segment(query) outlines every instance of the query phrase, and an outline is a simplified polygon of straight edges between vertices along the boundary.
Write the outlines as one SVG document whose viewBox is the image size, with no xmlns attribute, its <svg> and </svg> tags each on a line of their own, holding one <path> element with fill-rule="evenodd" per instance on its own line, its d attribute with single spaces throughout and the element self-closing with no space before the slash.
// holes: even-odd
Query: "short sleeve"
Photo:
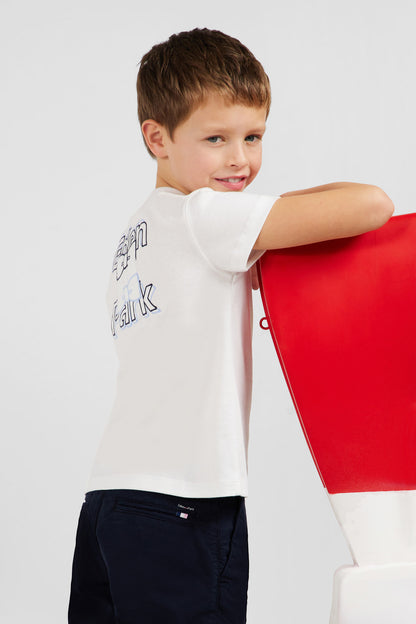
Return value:
<svg viewBox="0 0 416 624">
<path fill-rule="evenodd" d="M 191 234 L 200 251 L 207 260 L 218 269 L 231 272 L 243 272 L 248 270 L 259 258 L 265 252 L 261 250 L 251 250 L 272 207 L 279 196 L 271 196 L 234 192 L 218 192 L 206 187 L 193 192 L 188 197 L 185 209 L 185 214 Z"/>
</svg>

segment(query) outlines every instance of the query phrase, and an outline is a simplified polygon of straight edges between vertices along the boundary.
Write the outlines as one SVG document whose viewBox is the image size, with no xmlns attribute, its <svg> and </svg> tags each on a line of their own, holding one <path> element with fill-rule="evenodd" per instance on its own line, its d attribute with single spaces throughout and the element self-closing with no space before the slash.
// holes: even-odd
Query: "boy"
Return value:
<svg viewBox="0 0 416 624">
<path fill-rule="evenodd" d="M 247 459 L 251 386 L 251 271 L 256 288 L 253 266 L 264 250 L 351 236 L 382 226 L 392 215 L 393 204 L 381 189 L 367 184 L 337 183 L 272 197 L 240 193 L 253 181 L 261 166 L 261 142 L 270 105 L 270 83 L 260 63 L 239 41 L 215 30 L 199 29 L 171 36 L 168 41 L 153 47 L 142 59 L 137 82 L 139 119 L 147 149 L 157 163 L 156 188 L 128 223 L 114 257 L 108 297 L 112 331 L 120 362 L 115 404 L 95 462 L 79 522 L 74 560 L 69 613 L 69 624 L 203 624 L 214 623 L 243 624 L 246 620 L 248 577 L 248 551 L 245 500 L 247 493 Z"/>
</svg>

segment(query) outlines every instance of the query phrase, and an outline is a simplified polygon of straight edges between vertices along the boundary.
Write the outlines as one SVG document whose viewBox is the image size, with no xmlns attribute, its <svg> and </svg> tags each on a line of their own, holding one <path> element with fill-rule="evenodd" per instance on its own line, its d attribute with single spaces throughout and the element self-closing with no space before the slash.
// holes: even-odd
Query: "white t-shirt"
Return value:
<svg viewBox="0 0 416 624">
<path fill-rule="evenodd" d="M 250 276 L 247 271 L 264 252 L 251 250 L 276 197 L 243 193 L 219 192 L 204 187 L 186 196 L 175 189 L 162 187 L 155 190 L 130 220 L 115 254 L 108 295 L 112 331 L 119 360 L 116 399 L 94 463 L 87 491 L 103 489 L 136 489 L 189 497 L 247 496 L 247 461 L 252 379 L 252 305 Z"/>
</svg>

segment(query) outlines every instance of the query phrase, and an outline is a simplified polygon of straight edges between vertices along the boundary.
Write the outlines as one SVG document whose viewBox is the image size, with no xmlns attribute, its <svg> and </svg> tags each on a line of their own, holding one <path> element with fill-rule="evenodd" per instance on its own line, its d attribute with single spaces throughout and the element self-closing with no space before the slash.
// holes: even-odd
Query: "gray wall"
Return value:
<svg viewBox="0 0 416 624">
<path fill-rule="evenodd" d="M 241 39 L 262 61 L 273 83 L 273 105 L 264 142 L 264 166 L 250 191 L 274 194 L 340 180 L 380 185 L 394 201 L 397 214 L 415 211 L 413 194 L 416 99 L 414 81 L 416 50 L 414 42 L 415 5 L 410 1 L 367 0 L 342 2 L 331 0 L 226 3 L 216 0 L 204 4 L 185 0 L 152 2 L 95 0 L 51 1 L 0 0 L 1 76 L 1 235 L 3 300 L 1 308 L 1 412 L 0 621 L 9 624 L 65 622 L 75 530 L 87 477 L 114 395 L 116 365 L 104 299 L 114 249 L 126 220 L 154 185 L 155 167 L 142 145 L 135 109 L 135 80 L 139 58 L 156 42 L 166 39 L 171 33 L 199 26 L 218 28 Z M 250 494 L 247 500 L 250 543 L 249 623 L 321 624 L 329 619 L 333 571 L 352 560 L 310 457 L 268 334 L 257 327 L 263 313 L 259 294 L 255 292 L 254 341 L 255 371 L 249 459 Z"/>
</svg>

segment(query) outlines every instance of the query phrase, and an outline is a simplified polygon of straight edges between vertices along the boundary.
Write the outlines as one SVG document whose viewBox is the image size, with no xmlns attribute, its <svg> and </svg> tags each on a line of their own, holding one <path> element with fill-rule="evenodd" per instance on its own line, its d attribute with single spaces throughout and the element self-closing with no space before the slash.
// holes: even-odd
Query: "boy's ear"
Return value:
<svg viewBox="0 0 416 624">
<path fill-rule="evenodd" d="M 154 120 L 151 119 L 144 121 L 141 127 L 147 145 L 151 152 L 158 158 L 164 158 L 167 156 L 166 145 L 166 141 L 167 133 L 164 127 L 159 123 Z"/>
</svg>

